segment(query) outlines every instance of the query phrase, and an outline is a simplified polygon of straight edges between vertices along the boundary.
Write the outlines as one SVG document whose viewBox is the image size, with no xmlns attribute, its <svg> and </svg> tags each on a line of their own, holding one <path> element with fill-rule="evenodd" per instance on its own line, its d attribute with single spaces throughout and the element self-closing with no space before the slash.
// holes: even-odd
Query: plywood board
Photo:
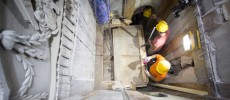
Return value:
<svg viewBox="0 0 230 100">
<path fill-rule="evenodd" d="M 128 26 L 119 28 L 113 30 L 113 38 L 114 58 L 114 67 L 115 81 L 133 81 L 136 85 L 138 87 L 142 87 L 147 85 L 148 81 L 145 74 L 143 72 L 143 65 L 142 60 L 145 56 L 145 51 L 144 49 L 140 49 L 140 46 L 144 44 L 143 34 L 141 28 L 138 26 Z"/>
</svg>

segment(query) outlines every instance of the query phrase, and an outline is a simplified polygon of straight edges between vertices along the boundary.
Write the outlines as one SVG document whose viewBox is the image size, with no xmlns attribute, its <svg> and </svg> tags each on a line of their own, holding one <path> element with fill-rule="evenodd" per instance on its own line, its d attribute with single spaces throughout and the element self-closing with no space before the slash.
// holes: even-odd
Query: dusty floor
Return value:
<svg viewBox="0 0 230 100">
<path fill-rule="evenodd" d="M 98 24 L 97 28 L 96 43 L 96 56 L 95 79 L 94 77 L 95 81 L 94 88 L 97 90 L 104 89 L 102 83 L 104 81 L 110 81 L 114 80 L 113 68 L 113 57 L 112 52 L 110 48 L 112 48 L 110 44 L 112 44 L 109 42 L 113 42 L 109 39 L 113 36 L 110 35 L 108 30 L 106 31 L 102 31 L 104 30 L 104 26 L 99 26 Z"/>
<path fill-rule="evenodd" d="M 174 74 L 170 75 L 169 76 L 164 82 L 165 83 L 192 83 L 207 84 L 208 80 L 207 73 L 207 69 L 206 71 L 204 59 L 202 55 L 202 53 L 203 53 L 201 49 L 197 49 L 199 50 L 194 50 L 191 54 L 191 56 L 190 56 L 193 60 L 194 65 L 192 66 L 187 67 L 183 68 L 181 67 L 180 63 L 180 61 L 181 63 L 180 58 L 179 58 L 170 62 L 172 62 L 172 65 L 174 69 Z"/>
<path fill-rule="evenodd" d="M 103 80 L 106 81 L 113 81 L 114 79 L 114 70 L 113 66 L 114 68 L 113 62 L 114 64 L 113 53 L 113 46 L 111 45 L 112 43 L 112 38 L 113 38 L 112 36 L 111 29 L 108 28 L 107 30 L 104 30 L 103 37 L 103 46 L 104 44 L 103 51 L 103 74 L 104 72 L 103 76 Z"/>
</svg>

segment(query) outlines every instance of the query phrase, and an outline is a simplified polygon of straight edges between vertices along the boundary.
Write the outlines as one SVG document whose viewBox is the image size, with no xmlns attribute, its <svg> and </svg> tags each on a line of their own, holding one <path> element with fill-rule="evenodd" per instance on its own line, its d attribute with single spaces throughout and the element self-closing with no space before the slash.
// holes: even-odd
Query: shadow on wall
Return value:
<svg viewBox="0 0 230 100">
<path fill-rule="evenodd" d="M 12 56 L 8 55 L 10 54 L 8 53 L 7 52 L 1 45 L 0 49 L 1 55 L 0 55 L 2 66 L 4 70 L 4 74 L 6 75 L 6 79 L 8 80 L 6 80 L 10 90 L 11 90 L 11 92 L 10 94 L 6 94 L 10 96 L 8 97 L 11 97 L 16 94 L 17 91 L 12 91 L 12 90 L 16 90 L 18 86 L 16 85 L 20 82 L 15 82 L 14 80 L 14 82 L 10 79 L 13 79 L 10 77 L 14 77 L 18 76 L 16 74 L 16 70 L 15 70 L 12 68 L 13 64 L 10 60 L 6 60 L 9 59 L 13 59 Z"/>
<path fill-rule="evenodd" d="M 90 5 L 90 7 L 93 12 L 94 17 L 96 17 L 96 14 L 94 13 L 96 13 L 94 4 L 95 2 L 95 0 L 88 0 Z"/>
<path fill-rule="evenodd" d="M 9 24 L 7 23 L 5 18 L 7 18 L 6 13 L 7 13 L 9 12 L 5 12 L 6 10 L 5 11 L 6 6 L 11 12 L 10 13 L 11 13 L 15 16 L 18 16 L 16 17 L 15 17 L 20 24 L 25 28 L 28 28 L 29 26 L 28 22 L 25 21 L 21 13 L 15 4 L 13 0 L 1 0 L 0 3 L 0 16 L 1 14 L 0 19 L 0 30 L 3 30 L 5 25 Z"/>
<path fill-rule="evenodd" d="M 0 31 L 1 33 L 4 29 L 5 19 L 5 17 L 3 16 L 5 12 L 5 8 L 2 1 L 0 1 L 0 16 L 1 14 L 0 19 Z"/>
<path fill-rule="evenodd" d="M 141 64 L 140 63 L 140 60 L 136 60 L 138 61 L 131 62 L 128 66 L 131 70 L 136 70 L 137 65 Z"/>
</svg>

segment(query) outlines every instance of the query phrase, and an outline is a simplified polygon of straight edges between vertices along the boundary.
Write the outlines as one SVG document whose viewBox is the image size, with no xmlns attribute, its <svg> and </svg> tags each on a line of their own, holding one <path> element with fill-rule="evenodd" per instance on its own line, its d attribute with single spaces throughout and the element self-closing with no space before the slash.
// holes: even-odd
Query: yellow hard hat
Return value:
<svg viewBox="0 0 230 100">
<path fill-rule="evenodd" d="M 162 61 L 160 61 L 157 65 L 156 69 L 159 74 L 163 74 L 168 72 L 171 66 L 171 65 L 168 61 L 164 60 Z"/>
<path fill-rule="evenodd" d="M 150 17 L 152 13 L 152 9 L 148 8 L 150 9 L 145 10 L 143 14 L 143 16 L 146 16 L 144 17 L 149 18 Z"/>
<path fill-rule="evenodd" d="M 168 29 L 168 25 L 165 21 L 161 21 L 156 25 L 156 29 L 160 32 L 166 32 Z"/>
</svg>

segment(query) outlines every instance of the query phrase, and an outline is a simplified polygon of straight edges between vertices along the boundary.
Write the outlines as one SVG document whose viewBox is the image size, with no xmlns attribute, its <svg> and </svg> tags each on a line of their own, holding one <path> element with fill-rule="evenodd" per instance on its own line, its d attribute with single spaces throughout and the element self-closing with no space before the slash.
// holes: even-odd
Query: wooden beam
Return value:
<svg viewBox="0 0 230 100">
<path fill-rule="evenodd" d="M 209 88 L 208 84 L 204 84 L 192 83 L 169 83 L 166 85 L 170 85 L 180 87 L 193 89 L 205 91 L 210 91 Z"/>
<path fill-rule="evenodd" d="M 167 85 L 164 84 L 150 83 L 150 85 L 162 88 L 173 90 L 187 93 L 198 95 L 203 96 L 208 95 L 208 92 L 206 91 L 204 91 L 192 89 L 180 87 Z"/>
</svg>

